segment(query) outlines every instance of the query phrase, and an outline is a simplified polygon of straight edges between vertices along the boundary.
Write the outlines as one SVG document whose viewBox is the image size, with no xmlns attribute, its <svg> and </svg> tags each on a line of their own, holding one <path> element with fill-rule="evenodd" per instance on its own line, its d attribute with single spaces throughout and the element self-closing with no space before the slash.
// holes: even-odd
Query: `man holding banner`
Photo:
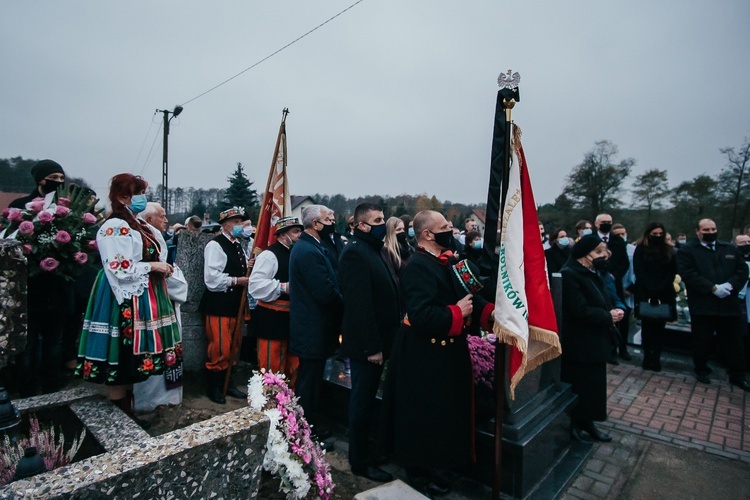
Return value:
<svg viewBox="0 0 750 500">
<path fill-rule="evenodd" d="M 474 443 L 472 413 L 472 373 L 466 337 L 468 324 L 481 325 L 487 329 L 493 306 L 480 297 L 459 292 L 453 283 L 453 255 L 448 249 L 454 236 L 449 222 L 439 212 L 423 211 L 416 215 L 413 226 L 419 247 L 402 274 L 401 283 L 407 314 L 395 339 L 388 370 L 387 393 L 384 403 L 391 412 L 392 435 L 388 435 L 396 459 L 405 466 L 413 487 L 432 494 L 446 494 L 449 486 L 433 473 L 437 469 L 453 468 L 469 464 L 474 458 Z"/>
</svg>

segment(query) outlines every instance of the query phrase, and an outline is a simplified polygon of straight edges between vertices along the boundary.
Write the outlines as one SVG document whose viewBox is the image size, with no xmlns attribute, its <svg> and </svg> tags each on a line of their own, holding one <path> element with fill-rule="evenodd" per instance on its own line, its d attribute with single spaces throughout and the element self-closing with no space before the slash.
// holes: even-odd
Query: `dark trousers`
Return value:
<svg viewBox="0 0 750 500">
<path fill-rule="evenodd" d="M 383 366 L 371 362 L 352 359 L 350 361 L 352 386 L 350 395 L 349 410 L 349 461 L 352 469 L 362 470 L 373 464 L 372 455 L 369 444 L 370 424 Z"/>
<path fill-rule="evenodd" d="M 630 319 L 631 309 L 627 308 L 624 311 L 624 315 L 622 320 L 618 322 L 616 326 L 620 334 L 619 345 L 615 347 L 615 353 L 619 347 L 620 355 L 627 351 L 627 347 L 630 325 Z"/>
<path fill-rule="evenodd" d="M 660 320 L 648 319 L 644 318 L 642 321 L 642 346 L 644 353 L 644 367 L 648 362 L 657 363 L 659 362 L 662 350 L 664 332 L 666 321 Z"/>
<path fill-rule="evenodd" d="M 57 313 L 45 313 L 29 312 L 28 319 L 27 341 L 25 350 L 17 356 L 16 377 L 18 391 L 21 397 L 29 397 L 37 394 L 37 386 L 41 383 L 43 393 L 49 393 L 58 390 L 60 382 L 61 350 L 62 336 L 66 321 L 65 315 Z"/>
<path fill-rule="evenodd" d="M 326 359 L 320 359 L 300 358 L 295 388 L 295 392 L 299 399 L 299 404 L 303 408 L 305 417 L 310 425 L 317 425 L 316 416 L 316 409 L 319 401 L 320 391 L 326 363 Z M 314 434 L 317 428 L 313 428 Z"/>
<path fill-rule="evenodd" d="M 718 347 L 720 355 L 726 360 L 730 380 L 744 379 L 746 369 L 744 357 L 744 348 L 741 333 L 745 323 L 740 316 L 692 315 L 691 324 L 693 343 L 694 373 L 708 375 L 711 371 L 708 365 L 710 350 L 710 342 L 712 334 L 716 332 L 718 340 Z"/>
</svg>

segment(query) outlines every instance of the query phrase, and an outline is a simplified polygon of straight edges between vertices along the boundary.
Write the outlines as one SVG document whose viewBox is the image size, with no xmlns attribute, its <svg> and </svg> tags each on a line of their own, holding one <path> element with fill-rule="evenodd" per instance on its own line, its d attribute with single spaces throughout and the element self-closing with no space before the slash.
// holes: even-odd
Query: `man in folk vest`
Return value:
<svg viewBox="0 0 750 500">
<path fill-rule="evenodd" d="M 237 338 L 233 344 L 232 334 L 237 327 L 237 320 L 244 321 L 239 315 L 242 297 L 248 283 L 246 257 L 238 238 L 242 233 L 242 221 L 248 219 L 242 207 L 233 207 L 220 213 L 219 220 L 221 232 L 207 244 L 204 250 L 204 280 L 206 287 L 201 303 L 201 310 L 205 317 L 205 324 L 208 343 L 206 368 L 208 372 L 208 396 L 214 403 L 226 404 L 223 388 L 227 370 L 232 370 L 240 346 Z M 226 394 L 235 398 L 246 398 L 246 395 L 237 389 L 231 381 Z"/>
<path fill-rule="evenodd" d="M 259 368 L 276 373 L 282 372 L 286 375 L 290 387 L 294 387 L 299 359 L 288 352 L 289 334 L 290 330 L 289 267 L 291 248 L 298 240 L 303 230 L 303 226 L 297 217 L 285 217 L 277 221 L 275 227 L 276 242 L 258 255 L 249 280 L 248 293 L 258 301 L 257 307 L 254 311 L 255 333 L 258 338 L 257 350 Z"/>
</svg>

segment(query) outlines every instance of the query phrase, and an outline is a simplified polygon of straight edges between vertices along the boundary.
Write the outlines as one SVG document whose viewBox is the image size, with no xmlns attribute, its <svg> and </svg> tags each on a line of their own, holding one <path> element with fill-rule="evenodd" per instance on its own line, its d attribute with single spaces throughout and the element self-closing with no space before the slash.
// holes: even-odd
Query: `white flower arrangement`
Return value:
<svg viewBox="0 0 750 500">
<path fill-rule="evenodd" d="M 286 495 L 287 499 L 304 499 L 312 491 L 318 499 L 327 500 L 331 499 L 334 486 L 330 471 L 330 466 L 324 458 L 324 452 L 318 443 L 314 442 L 311 436 L 310 427 L 303 415 L 303 411 L 297 403 L 297 398 L 284 380 L 284 375 L 255 371 L 248 384 L 248 402 L 251 408 L 265 414 L 270 420 L 269 434 L 263 464 L 264 470 L 279 477 L 281 482 L 280 488 Z"/>
</svg>

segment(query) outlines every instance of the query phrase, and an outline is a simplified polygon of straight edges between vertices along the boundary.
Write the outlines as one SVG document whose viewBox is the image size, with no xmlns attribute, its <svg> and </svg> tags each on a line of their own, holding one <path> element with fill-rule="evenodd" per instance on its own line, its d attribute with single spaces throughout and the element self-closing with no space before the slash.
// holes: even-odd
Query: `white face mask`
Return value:
<svg viewBox="0 0 750 500">
<path fill-rule="evenodd" d="M 251 226 L 244 226 L 242 230 L 242 235 L 246 238 L 250 238 L 254 235 L 255 231 L 255 229 Z"/>
</svg>

